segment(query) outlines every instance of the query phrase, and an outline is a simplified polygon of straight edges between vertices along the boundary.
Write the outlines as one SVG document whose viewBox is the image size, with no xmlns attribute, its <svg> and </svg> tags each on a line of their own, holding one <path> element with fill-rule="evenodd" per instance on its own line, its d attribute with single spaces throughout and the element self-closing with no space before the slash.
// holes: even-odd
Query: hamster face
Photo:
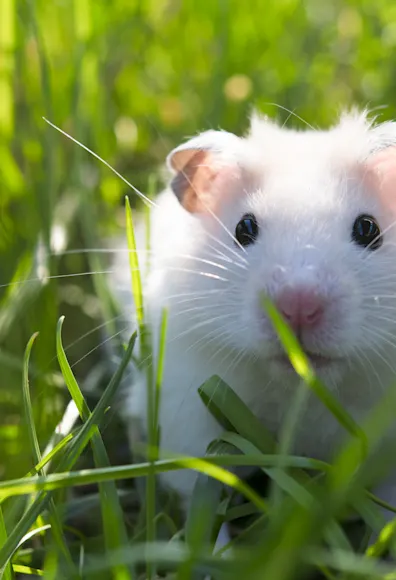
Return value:
<svg viewBox="0 0 396 580">
<path fill-rule="evenodd" d="M 213 342 L 213 350 L 231 348 L 241 355 L 263 360 L 270 374 L 277 376 L 293 372 L 270 321 L 261 306 L 262 292 L 270 297 L 292 328 L 319 375 L 326 379 L 339 379 L 353 364 L 390 365 L 394 356 L 396 329 L 396 227 L 392 227 L 396 218 L 378 195 L 368 175 L 367 159 L 376 148 L 381 149 L 384 129 L 375 133 L 363 116 L 347 117 L 333 130 L 297 132 L 281 129 L 257 120 L 250 135 L 238 144 L 238 153 L 232 157 L 246 172 L 220 176 L 218 186 L 227 190 L 207 216 L 193 216 L 200 224 L 199 242 L 190 247 L 207 275 L 194 277 L 194 288 L 204 296 L 206 305 L 195 320 L 197 340 Z M 183 324 L 192 326 L 191 319 L 186 312 Z M 216 175 L 209 180 L 216 190 Z M 184 283 L 191 287 L 192 279 L 187 276 Z"/>
<path fill-rule="evenodd" d="M 255 230 L 250 242 L 237 250 L 246 261 L 246 278 L 234 283 L 235 300 L 239 305 L 234 311 L 240 331 L 234 334 L 235 346 L 240 345 L 267 361 L 273 373 L 290 372 L 291 368 L 260 302 L 261 292 L 269 296 L 292 327 L 317 371 L 324 375 L 328 372 L 339 375 L 354 358 L 370 356 L 377 351 L 388 351 L 388 340 L 395 328 L 391 308 L 396 301 L 389 296 L 395 293 L 396 267 L 392 247 L 396 240 L 390 231 L 382 237 L 381 233 L 387 226 L 380 206 L 364 192 L 361 184 L 348 177 L 335 178 L 323 170 L 309 178 L 299 170 L 284 178 L 275 174 L 264 183 L 261 188 L 247 196 L 238 209 L 241 219 L 234 225 L 235 235 L 243 239 L 242 224 Z"/>
</svg>

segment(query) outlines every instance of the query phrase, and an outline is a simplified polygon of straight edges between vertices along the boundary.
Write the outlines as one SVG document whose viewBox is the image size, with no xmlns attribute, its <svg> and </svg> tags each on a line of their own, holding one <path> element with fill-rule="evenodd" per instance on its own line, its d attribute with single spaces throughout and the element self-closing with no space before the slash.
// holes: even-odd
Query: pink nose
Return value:
<svg viewBox="0 0 396 580">
<path fill-rule="evenodd" d="M 312 289 L 300 288 L 291 288 L 282 291 L 275 302 L 277 307 L 286 320 L 294 330 L 306 327 L 314 327 L 319 324 L 323 316 L 325 309 L 325 301 L 323 297 Z"/>
</svg>

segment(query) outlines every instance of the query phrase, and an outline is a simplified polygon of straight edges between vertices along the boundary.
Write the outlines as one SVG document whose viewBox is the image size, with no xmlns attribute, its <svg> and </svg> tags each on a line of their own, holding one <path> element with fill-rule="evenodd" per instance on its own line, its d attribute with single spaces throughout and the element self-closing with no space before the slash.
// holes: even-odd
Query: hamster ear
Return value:
<svg viewBox="0 0 396 580">
<path fill-rule="evenodd" d="M 174 149 L 167 157 L 167 164 L 174 176 L 171 182 L 171 188 L 181 204 L 186 210 L 192 213 L 209 213 L 215 210 L 217 205 L 225 195 L 230 193 L 232 183 L 241 178 L 240 157 L 237 153 L 241 151 L 242 140 L 232 133 L 211 130 L 203 133 Z"/>
<path fill-rule="evenodd" d="M 365 174 L 366 180 L 371 188 L 374 190 L 384 208 L 386 208 L 392 215 L 396 215 L 396 146 L 391 146 L 371 155 L 366 162 Z"/>
</svg>

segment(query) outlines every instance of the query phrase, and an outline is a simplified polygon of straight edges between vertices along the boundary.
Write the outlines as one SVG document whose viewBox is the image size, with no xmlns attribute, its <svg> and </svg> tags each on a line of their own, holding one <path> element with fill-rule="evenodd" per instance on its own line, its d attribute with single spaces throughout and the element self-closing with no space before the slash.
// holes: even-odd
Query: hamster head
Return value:
<svg viewBox="0 0 396 580">
<path fill-rule="evenodd" d="M 184 274 L 183 283 L 201 297 L 201 323 L 193 325 L 187 308 L 180 316 L 186 328 L 193 326 L 199 341 L 210 341 L 213 353 L 230 348 L 240 355 L 264 361 L 272 376 L 287 375 L 292 371 L 271 323 L 261 305 L 262 292 L 270 297 L 293 330 L 318 373 L 323 378 L 340 379 L 348 369 L 367 364 L 374 370 L 392 362 L 396 341 L 396 149 L 396 124 L 388 123 L 374 126 L 363 113 L 348 113 L 331 129 L 298 131 L 281 128 L 266 119 L 256 116 L 252 119 L 250 132 L 243 138 L 221 131 L 208 131 L 188 141 L 170 153 L 167 162 L 174 176 L 170 186 L 191 222 L 191 237 L 199 231 L 198 242 L 190 246 L 203 276 Z"/>
</svg>

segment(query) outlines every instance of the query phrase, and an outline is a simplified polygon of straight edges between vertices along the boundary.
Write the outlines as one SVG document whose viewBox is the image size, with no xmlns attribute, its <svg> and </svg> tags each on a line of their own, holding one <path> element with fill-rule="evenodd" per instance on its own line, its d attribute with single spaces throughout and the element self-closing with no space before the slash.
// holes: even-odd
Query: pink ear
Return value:
<svg viewBox="0 0 396 580">
<path fill-rule="evenodd" d="M 365 179 L 369 186 L 376 192 L 383 207 L 392 214 L 396 216 L 396 146 L 391 146 L 370 157 L 366 163 L 366 170 Z"/>
<path fill-rule="evenodd" d="M 184 208 L 189 212 L 202 214 L 214 212 L 225 195 L 229 195 L 237 186 L 242 173 L 238 161 L 238 152 L 241 146 L 241 139 L 232 134 L 218 131 L 209 131 L 196 137 L 172 151 L 168 158 L 168 166 L 175 175 L 171 183 L 171 188 Z"/>
</svg>

